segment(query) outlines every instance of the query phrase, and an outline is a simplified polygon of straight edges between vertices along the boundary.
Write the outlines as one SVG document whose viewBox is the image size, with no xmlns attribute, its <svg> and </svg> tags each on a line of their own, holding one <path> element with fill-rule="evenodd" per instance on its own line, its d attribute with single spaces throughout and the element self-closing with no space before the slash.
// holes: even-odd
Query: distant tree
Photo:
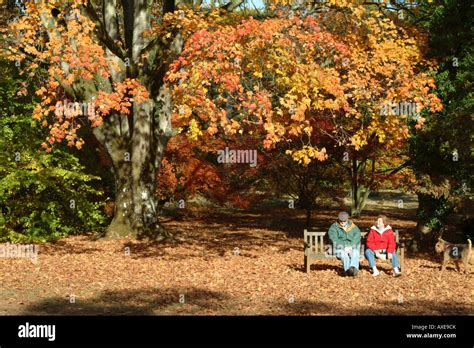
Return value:
<svg viewBox="0 0 474 348">
<path fill-rule="evenodd" d="M 438 88 L 437 93 L 444 106 L 443 111 L 426 115 L 427 126 L 415 131 L 410 143 L 411 166 L 417 177 L 415 190 L 419 197 L 418 224 L 421 239 L 432 230 L 437 231 L 448 221 L 449 213 L 456 212 L 464 216 L 464 219 L 472 218 L 473 159 L 474 113 L 473 83 L 474 67 L 474 8 L 471 1 L 459 0 L 446 0 L 442 1 L 434 1 L 412 20 L 429 33 L 430 55 L 440 62 L 435 77 Z"/>
</svg>

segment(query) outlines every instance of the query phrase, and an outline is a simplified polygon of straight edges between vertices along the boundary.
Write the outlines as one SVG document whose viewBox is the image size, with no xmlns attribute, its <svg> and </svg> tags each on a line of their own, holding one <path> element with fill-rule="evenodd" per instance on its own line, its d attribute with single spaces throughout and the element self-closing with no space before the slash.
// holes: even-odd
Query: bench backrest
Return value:
<svg viewBox="0 0 474 348">
<path fill-rule="evenodd" d="M 305 253 L 306 255 L 311 254 L 317 257 L 325 257 L 324 237 L 327 232 L 315 231 L 309 231 L 305 229 L 304 231 Z"/>
</svg>

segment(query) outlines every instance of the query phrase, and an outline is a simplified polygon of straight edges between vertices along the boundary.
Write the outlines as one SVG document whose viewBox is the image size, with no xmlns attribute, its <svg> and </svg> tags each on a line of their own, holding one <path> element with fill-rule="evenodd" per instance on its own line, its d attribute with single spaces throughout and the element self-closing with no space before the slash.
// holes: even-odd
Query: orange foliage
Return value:
<svg viewBox="0 0 474 348">
<path fill-rule="evenodd" d="M 315 159 L 324 160 L 325 150 L 310 142 L 318 131 L 313 115 L 318 114 L 332 120 L 332 127 L 326 122 L 323 126 L 332 130 L 342 129 L 344 137 L 336 139 L 338 144 L 358 151 L 367 146 L 386 148 L 399 147 L 408 137 L 409 115 L 383 115 L 381 110 L 387 102 L 409 101 L 419 104 L 420 110 L 436 111 L 441 109 L 440 101 L 430 90 L 435 88 L 434 81 L 420 66 L 431 67 L 433 63 L 423 59 L 423 38 L 400 27 L 376 9 L 371 9 L 346 1 L 333 1 L 322 16 L 291 15 L 282 11 L 277 17 L 263 20 L 244 19 L 237 25 L 218 25 L 196 32 L 188 41 L 182 54 L 171 66 L 167 79 L 174 82 L 175 116 L 178 125 L 191 124 L 188 134 L 194 139 L 207 133 L 214 134 L 219 130 L 228 135 L 258 133 L 264 135 L 263 146 L 271 150 L 278 142 L 304 139 L 303 143 L 295 143 L 295 149 L 290 151 L 298 162 L 306 164 Z M 425 119 L 420 117 L 414 127 L 421 127 Z"/>
<path fill-rule="evenodd" d="M 50 135 L 41 146 L 49 152 L 53 144 L 65 140 L 69 146 L 74 146 L 80 149 L 85 141 L 77 136 L 77 130 L 81 127 L 76 117 L 87 116 L 82 112 L 78 113 L 67 109 L 57 110 L 57 103 L 64 100 L 71 101 L 73 97 L 73 86 L 80 82 L 109 77 L 111 68 L 118 71 L 122 68 L 113 60 L 107 58 L 105 51 L 95 38 L 93 22 L 80 11 L 83 0 L 72 0 L 68 5 L 68 12 L 61 12 L 55 20 L 47 16 L 57 4 L 45 1 L 27 3 L 28 14 L 11 23 L 9 29 L 4 31 L 11 44 L 4 53 L 9 60 L 22 62 L 20 72 L 32 77 L 37 76 L 43 83 L 35 92 L 42 99 L 33 112 L 33 117 L 38 120 L 43 120 L 42 124 L 50 128 Z M 96 95 L 91 95 L 89 100 L 81 101 L 90 105 L 87 117 L 92 127 L 99 127 L 103 122 L 103 118 L 113 110 L 123 115 L 130 114 L 131 102 L 142 102 L 148 99 L 148 91 L 135 79 L 127 79 L 114 83 L 111 91 L 102 90 Z M 46 76 L 39 76 L 43 66 L 47 66 Z M 67 25 L 63 23 L 67 16 Z"/>
</svg>

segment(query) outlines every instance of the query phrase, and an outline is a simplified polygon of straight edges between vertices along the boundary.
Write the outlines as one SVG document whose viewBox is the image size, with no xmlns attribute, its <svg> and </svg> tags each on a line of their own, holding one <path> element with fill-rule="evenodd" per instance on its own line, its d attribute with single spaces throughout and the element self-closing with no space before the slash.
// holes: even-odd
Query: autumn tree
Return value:
<svg viewBox="0 0 474 348">
<path fill-rule="evenodd" d="M 50 129 L 50 135 L 42 147 L 49 152 L 54 144 L 63 141 L 78 148 L 83 147 L 82 132 L 92 132 L 106 149 L 112 162 L 116 183 L 116 199 L 114 219 L 108 230 L 108 237 L 144 234 L 153 235 L 165 234 L 157 219 L 155 198 L 156 170 L 160 165 L 165 147 L 173 133 L 171 124 L 172 102 L 169 86 L 163 79 L 169 65 L 181 50 L 183 41 L 189 33 L 199 29 L 204 23 L 205 14 L 194 12 L 190 7 L 177 10 L 179 2 L 171 1 L 152 3 L 142 0 L 133 1 L 103 0 L 77 0 L 73 1 L 45 1 L 25 2 L 27 15 L 22 16 L 11 22 L 7 32 L 10 45 L 6 53 L 10 59 L 18 63 L 23 73 L 38 79 L 39 85 L 36 94 L 42 98 L 34 113 L 34 118 Z M 225 11 L 231 11 L 242 2 L 226 2 Z M 40 68 L 46 69 L 47 73 L 37 77 Z"/>
<path fill-rule="evenodd" d="M 58 146 L 50 154 L 40 150 L 40 146 L 47 134 L 47 130 L 39 125 L 37 121 L 31 119 L 31 113 L 35 105 L 36 99 L 33 86 L 30 86 L 28 95 L 17 95 L 18 90 L 22 89 L 27 76 L 19 76 L 14 63 L 0 59 L 0 132 L 0 241 L 4 242 L 25 243 L 52 240 L 71 234 L 87 232 L 104 228 L 106 222 L 102 210 L 102 202 L 103 196 L 99 189 L 99 178 L 86 171 L 75 153 L 65 146 Z"/>
<path fill-rule="evenodd" d="M 265 149 L 271 150 L 282 141 L 293 145 L 288 154 L 303 165 L 327 158 L 327 150 L 314 143 L 314 113 L 334 124 L 332 134 L 338 145 L 347 147 L 356 152 L 365 147 L 378 145 L 391 147 L 408 137 L 407 122 L 399 115 L 382 115 L 380 110 L 388 100 L 413 99 L 422 108 L 439 108 L 436 97 L 430 93 L 434 81 L 423 71 L 419 43 L 382 11 L 354 2 L 335 0 L 314 3 L 314 8 L 299 12 L 287 11 L 287 4 L 273 6 L 262 20 L 246 18 L 241 14 L 228 14 L 242 1 L 232 1 L 213 11 L 195 11 L 190 8 L 176 8 L 173 1 L 151 4 L 145 1 L 76 0 L 71 2 L 28 2 L 26 9 L 28 14 L 11 23 L 8 56 L 19 64 L 25 74 L 36 76 L 40 67 L 47 70 L 47 74 L 37 77 L 40 83 L 36 93 L 42 98 L 33 116 L 51 130 L 43 146 L 47 152 L 59 141 L 80 148 L 84 145 L 80 132 L 93 132 L 109 153 L 116 181 L 116 202 L 114 219 L 108 231 L 108 237 L 131 235 L 164 233 L 157 218 L 155 197 L 156 177 L 168 140 L 182 127 L 190 137 L 258 135 Z"/>
<path fill-rule="evenodd" d="M 394 113 L 392 109 L 393 104 L 409 102 L 416 105 L 416 112 L 424 110 L 436 111 L 441 108 L 438 98 L 430 91 L 436 86 L 427 69 L 434 64 L 423 57 L 424 37 L 399 25 L 396 18 L 377 6 L 367 6 L 361 2 L 331 1 L 318 4 L 320 11 L 274 12 L 272 17 L 262 22 L 254 19 L 244 20 L 237 26 L 222 25 L 213 30 L 201 30 L 190 37 L 182 54 L 171 67 L 167 78 L 178 83 L 173 92 L 182 121 L 192 123 L 193 127 L 188 131 L 194 134 L 214 134 L 221 128 L 230 133 L 243 133 L 259 132 L 265 136 L 264 147 L 270 150 L 282 141 L 292 145 L 288 152 L 296 162 L 305 165 L 315 160 L 325 161 L 329 150 L 319 142 L 320 120 L 326 121 L 330 126 L 326 131 L 337 147 L 344 149 L 351 181 L 354 215 L 359 215 L 365 201 L 361 197 L 361 186 L 365 185 L 365 198 L 373 187 L 371 183 L 375 177 L 377 156 L 395 152 L 407 142 L 410 127 L 421 127 L 424 121 L 423 117 L 413 118 L 404 108 Z M 368 171 L 370 179 L 362 178 Z"/>
<path fill-rule="evenodd" d="M 435 86 L 431 75 L 434 62 L 425 59 L 426 49 L 426 36 L 400 21 L 400 12 L 406 10 L 402 5 L 389 3 L 371 5 L 368 1 L 365 10 L 360 12 L 355 11 L 342 29 L 345 33 L 341 38 L 346 41 L 350 32 L 359 32 L 353 45 L 361 49 L 353 50 L 355 56 L 348 64 L 348 92 L 352 97 L 352 102 L 358 114 L 354 123 L 347 126 L 347 121 L 342 117 L 343 124 L 335 139 L 345 147 L 342 162 L 347 169 L 351 180 L 352 214 L 359 215 L 363 209 L 371 191 L 381 184 L 380 179 L 387 180 L 388 175 L 406 171 L 406 164 L 403 158 L 408 159 L 404 151 L 409 135 L 409 129 L 421 128 L 425 120 L 421 115 L 424 109 L 433 112 L 441 108 L 440 101 L 432 91 Z M 352 89 L 350 83 L 357 87 Z"/>
</svg>

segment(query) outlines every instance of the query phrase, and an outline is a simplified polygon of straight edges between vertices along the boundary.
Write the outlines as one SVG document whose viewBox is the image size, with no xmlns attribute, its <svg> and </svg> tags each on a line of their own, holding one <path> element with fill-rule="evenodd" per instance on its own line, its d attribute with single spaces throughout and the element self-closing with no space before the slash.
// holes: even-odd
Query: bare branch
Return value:
<svg viewBox="0 0 474 348">
<path fill-rule="evenodd" d="M 244 1 L 242 0 L 233 0 L 220 7 L 222 9 L 230 12 L 231 11 L 232 11 L 241 5 Z"/>
</svg>

